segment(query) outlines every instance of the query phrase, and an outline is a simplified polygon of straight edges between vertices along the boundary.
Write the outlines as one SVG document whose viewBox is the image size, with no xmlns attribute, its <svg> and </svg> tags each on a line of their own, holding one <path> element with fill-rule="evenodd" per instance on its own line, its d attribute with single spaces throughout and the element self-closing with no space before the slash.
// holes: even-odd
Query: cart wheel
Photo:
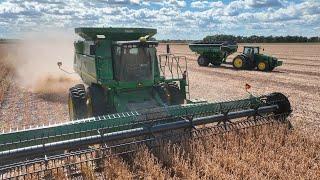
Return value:
<svg viewBox="0 0 320 180">
<path fill-rule="evenodd" d="M 208 66 L 209 64 L 209 59 L 203 56 L 199 56 L 197 62 L 198 60 L 198 65 L 201 66 Z"/>
<path fill-rule="evenodd" d="M 213 64 L 211 65 L 218 66 L 219 66 L 223 63 L 220 62 L 215 61 L 211 62 Z"/>
</svg>

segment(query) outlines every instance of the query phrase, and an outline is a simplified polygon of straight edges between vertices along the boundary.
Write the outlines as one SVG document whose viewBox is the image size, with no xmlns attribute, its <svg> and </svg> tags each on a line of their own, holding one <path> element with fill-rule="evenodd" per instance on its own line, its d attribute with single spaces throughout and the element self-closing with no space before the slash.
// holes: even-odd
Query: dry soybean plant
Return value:
<svg viewBox="0 0 320 180">
<path fill-rule="evenodd" d="M 82 176 L 86 179 L 170 179 L 297 179 L 317 179 L 320 175 L 320 142 L 316 139 L 311 139 L 298 131 L 288 130 L 286 126 L 268 126 L 217 135 L 198 138 L 191 138 L 185 141 L 178 143 L 160 143 L 160 147 L 154 149 L 150 149 L 145 146 L 139 148 L 136 152 L 125 158 L 119 157 L 111 157 L 105 159 L 103 173 L 96 173 L 89 167 L 81 168 Z"/>
<path fill-rule="evenodd" d="M 4 99 L 4 97 L 5 93 L 8 89 L 14 73 L 14 69 L 12 65 L 9 62 L 7 58 L 8 57 L 0 57 L 0 104 Z"/>
</svg>

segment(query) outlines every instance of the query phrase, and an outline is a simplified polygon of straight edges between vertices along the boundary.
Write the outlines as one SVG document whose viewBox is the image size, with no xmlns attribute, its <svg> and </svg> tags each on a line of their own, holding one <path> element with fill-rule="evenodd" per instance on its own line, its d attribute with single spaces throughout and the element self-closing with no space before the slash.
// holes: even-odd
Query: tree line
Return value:
<svg viewBox="0 0 320 180">
<path fill-rule="evenodd" d="M 221 35 L 206 36 L 203 40 L 206 42 L 225 41 L 234 41 L 240 43 L 305 43 L 312 42 L 312 43 L 316 42 L 320 42 L 320 38 L 318 37 L 313 37 L 293 36 L 256 36 L 256 35 L 245 37 L 246 36 L 241 36 L 225 35 L 219 34 Z"/>
<path fill-rule="evenodd" d="M 206 36 L 203 40 L 203 41 L 208 43 L 212 42 L 223 41 L 234 41 L 238 43 L 313 43 L 320 42 L 320 37 L 313 37 L 293 36 L 255 36 L 257 35 L 249 36 L 242 36 L 226 35 L 220 34 L 218 35 Z M 166 43 L 189 43 L 193 41 L 189 40 L 162 40 L 159 42 Z"/>
<path fill-rule="evenodd" d="M 0 37 L 0 44 L 13 43 L 17 43 L 21 41 L 17 39 L 1 39 Z"/>
</svg>

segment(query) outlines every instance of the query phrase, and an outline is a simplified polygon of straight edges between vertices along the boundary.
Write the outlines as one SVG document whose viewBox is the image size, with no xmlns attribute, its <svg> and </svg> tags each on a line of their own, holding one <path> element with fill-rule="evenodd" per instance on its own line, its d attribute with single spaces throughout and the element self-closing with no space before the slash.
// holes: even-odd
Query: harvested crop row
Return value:
<svg viewBox="0 0 320 180">
<path fill-rule="evenodd" d="M 6 93 L 8 89 L 14 73 L 14 69 L 10 63 L 8 62 L 7 57 L 1 57 L 0 55 L 0 105 L 3 102 L 5 94 Z"/>
<path fill-rule="evenodd" d="M 317 179 L 320 175 L 320 153 L 320 144 L 319 140 L 309 138 L 296 131 L 289 131 L 286 126 L 275 126 L 271 125 L 271 127 L 258 127 L 254 129 L 239 131 L 221 135 L 209 136 L 198 139 L 187 139 L 183 143 L 177 144 L 173 144 L 169 143 L 161 144 L 160 148 L 152 152 L 144 147 L 142 147 L 127 160 L 123 160 L 114 157 L 106 160 L 104 169 L 101 173 L 97 173 L 92 170 L 86 168 L 81 170 L 82 176 L 91 179 L 99 178 L 112 179 L 232 179 L 295 179 L 296 177 L 312 179 Z"/>
</svg>

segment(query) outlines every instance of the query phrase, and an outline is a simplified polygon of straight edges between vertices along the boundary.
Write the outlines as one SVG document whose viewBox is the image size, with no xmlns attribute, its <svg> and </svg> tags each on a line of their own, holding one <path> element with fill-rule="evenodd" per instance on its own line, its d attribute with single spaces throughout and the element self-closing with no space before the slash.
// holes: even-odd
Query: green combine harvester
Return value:
<svg viewBox="0 0 320 180">
<path fill-rule="evenodd" d="M 232 64 L 234 68 L 239 70 L 242 69 L 251 70 L 256 69 L 260 71 L 272 71 L 275 67 L 283 65 L 281 60 L 280 62 L 277 58 L 266 55 L 260 53 L 260 47 L 256 46 L 244 46 L 243 52 L 235 57 L 231 63 L 226 61 L 228 56 L 236 52 L 238 48 L 237 44 L 234 42 L 216 42 L 212 43 L 200 42 L 194 42 L 196 43 L 189 44 L 189 48 L 194 52 L 200 55 L 197 61 L 200 66 L 208 66 L 210 63 L 215 66 L 219 66 L 222 64 Z"/>
<path fill-rule="evenodd" d="M 288 123 L 286 119 L 291 112 L 290 103 L 286 96 L 280 93 L 273 93 L 256 97 L 252 95 L 242 99 L 230 99 L 218 102 L 211 102 L 189 99 L 189 84 L 186 58 L 182 56 L 175 56 L 171 54 L 158 54 L 156 49 L 158 42 L 148 40 L 157 33 L 155 29 L 135 28 L 76 28 L 75 32 L 84 39 L 75 43 L 74 69 L 80 76 L 85 84 L 79 84 L 70 88 L 68 104 L 71 121 L 64 123 L 0 133 L 0 175 L 1 179 L 12 178 L 23 178 L 28 175 L 43 178 L 47 173 L 61 169 L 72 174 L 84 163 L 89 163 L 97 169 L 101 166 L 100 160 L 112 154 L 125 154 L 135 151 L 137 145 L 145 144 L 150 148 L 158 146 L 157 141 L 165 139 L 175 142 L 181 140 L 183 136 L 194 137 L 210 133 L 215 134 L 273 123 Z"/>
</svg>

